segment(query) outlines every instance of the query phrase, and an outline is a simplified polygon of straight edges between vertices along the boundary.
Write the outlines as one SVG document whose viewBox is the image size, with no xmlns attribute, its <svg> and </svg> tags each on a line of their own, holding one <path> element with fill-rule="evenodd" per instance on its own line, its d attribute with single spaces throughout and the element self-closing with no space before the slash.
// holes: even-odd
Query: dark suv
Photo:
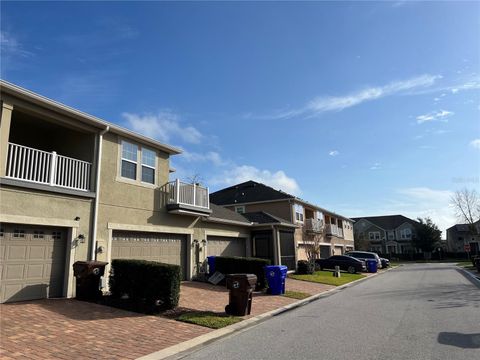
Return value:
<svg viewBox="0 0 480 360">
<path fill-rule="evenodd" d="M 335 266 L 339 266 L 341 270 L 347 271 L 352 274 L 358 272 L 366 271 L 366 266 L 365 262 L 349 256 L 341 255 L 335 255 L 325 259 L 319 259 L 315 260 L 316 267 L 321 270 L 326 269 L 335 269 Z"/>
<path fill-rule="evenodd" d="M 373 252 L 357 251 L 350 251 L 345 254 L 345 255 L 353 257 L 357 259 L 362 260 L 366 262 L 368 260 L 376 260 L 378 269 L 382 268 L 382 263 L 380 258 L 377 254 Z"/>
</svg>

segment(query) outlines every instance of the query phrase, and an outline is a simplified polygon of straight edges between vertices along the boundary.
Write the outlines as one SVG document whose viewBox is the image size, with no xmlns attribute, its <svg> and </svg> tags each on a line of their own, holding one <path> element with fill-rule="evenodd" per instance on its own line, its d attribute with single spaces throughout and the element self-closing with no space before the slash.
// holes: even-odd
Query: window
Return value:
<svg viewBox="0 0 480 360">
<path fill-rule="evenodd" d="M 137 176 L 136 177 L 137 169 L 137 155 L 138 149 L 137 145 L 132 144 L 122 140 L 122 159 L 121 176 L 129 179 L 136 180 Z"/>
<path fill-rule="evenodd" d="M 121 141 L 121 177 L 150 184 L 155 184 L 156 162 L 156 152 L 154 151 L 137 145 L 126 141 Z"/>
<path fill-rule="evenodd" d="M 393 240 L 394 238 L 394 232 L 392 231 L 388 231 L 388 238 L 389 240 Z"/>
<path fill-rule="evenodd" d="M 245 206 L 236 206 L 235 208 L 235 212 L 239 213 L 240 214 L 246 213 L 245 212 Z"/>
<path fill-rule="evenodd" d="M 143 148 L 142 151 L 142 182 L 153 184 L 155 183 L 155 172 L 156 154 L 154 151 L 147 149 Z"/>
<path fill-rule="evenodd" d="M 44 237 L 44 232 L 42 231 L 34 231 L 34 236 L 32 237 L 37 238 L 39 238 L 43 239 Z"/>
<path fill-rule="evenodd" d="M 13 237 L 16 238 L 24 238 L 25 236 L 25 230 L 19 229 L 14 229 L 14 232 Z"/>
<path fill-rule="evenodd" d="M 55 239 L 61 239 L 61 234 L 63 234 L 59 231 L 53 231 L 52 234 L 52 238 Z"/>
<path fill-rule="evenodd" d="M 369 239 L 372 240 L 380 240 L 380 232 L 369 232 Z"/>
<path fill-rule="evenodd" d="M 4 229 L 2 228 L 0 228 L 0 237 L 3 237 L 4 235 Z"/>
<path fill-rule="evenodd" d="M 305 221 L 304 220 L 304 210 L 303 206 L 299 204 L 295 204 L 294 206 L 295 210 L 295 217 L 296 221 L 301 222 Z"/>
<path fill-rule="evenodd" d="M 400 232 L 401 239 L 410 239 L 411 237 L 411 230 L 408 228 L 404 229 L 401 229 Z"/>
</svg>

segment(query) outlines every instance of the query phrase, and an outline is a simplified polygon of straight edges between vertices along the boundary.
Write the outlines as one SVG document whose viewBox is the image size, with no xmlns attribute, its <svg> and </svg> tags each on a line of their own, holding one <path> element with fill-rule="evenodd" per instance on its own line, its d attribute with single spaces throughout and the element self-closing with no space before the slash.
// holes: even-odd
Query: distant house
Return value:
<svg viewBox="0 0 480 360">
<path fill-rule="evenodd" d="M 470 250 L 470 254 L 475 255 L 480 254 L 480 220 L 473 224 L 476 229 L 476 233 L 472 230 L 472 226 L 468 224 L 457 224 L 447 229 L 447 251 L 455 253 L 465 253 L 465 244 Z"/>
<path fill-rule="evenodd" d="M 254 256 L 262 257 L 265 251 L 274 252 L 275 263 L 283 264 L 293 268 L 297 259 L 306 259 L 305 248 L 305 234 L 323 234 L 320 249 L 320 256 L 324 258 L 336 254 L 341 254 L 354 249 L 353 232 L 353 220 L 305 201 L 295 196 L 254 181 L 248 181 L 218 191 L 210 194 L 210 202 L 225 207 L 243 215 L 252 222 L 258 221 L 258 225 L 272 223 L 284 226 L 295 225 L 287 230 L 281 230 L 276 239 L 270 239 L 267 245 L 263 236 L 257 232 L 252 232 L 253 246 L 252 251 Z M 262 218 L 266 215 L 276 222 Z M 257 212 L 265 214 L 260 217 Z"/>
<path fill-rule="evenodd" d="M 354 226 L 354 231 L 355 241 L 363 247 L 363 250 L 368 250 L 384 254 L 394 255 L 399 254 L 409 254 L 417 252 L 412 244 L 412 240 L 416 235 L 417 229 L 420 223 L 402 215 L 388 215 L 386 216 L 379 216 L 351 218 L 355 221 Z"/>
</svg>

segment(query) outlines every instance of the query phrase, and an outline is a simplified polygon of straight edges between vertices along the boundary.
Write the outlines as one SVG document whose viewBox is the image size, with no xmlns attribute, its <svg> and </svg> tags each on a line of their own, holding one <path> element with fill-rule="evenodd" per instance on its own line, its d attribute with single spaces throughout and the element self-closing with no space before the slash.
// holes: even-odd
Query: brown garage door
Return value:
<svg viewBox="0 0 480 360">
<path fill-rule="evenodd" d="M 52 297 L 61 297 L 63 293 L 66 249 L 66 230 L 61 228 L 34 226 L 28 226 L 17 224 L 0 224 L 0 263 L 1 273 L 0 302 L 28 300 Z"/>
<path fill-rule="evenodd" d="M 186 244 L 187 242 L 186 235 L 178 234 L 120 231 L 119 231 L 113 231 L 111 259 L 136 259 L 161 262 L 171 264 L 180 265 L 182 269 L 183 278 L 186 279 Z"/>
<path fill-rule="evenodd" d="M 246 245 L 245 238 L 229 237 L 212 236 L 208 236 L 207 248 L 208 256 L 233 256 L 246 257 Z"/>
</svg>

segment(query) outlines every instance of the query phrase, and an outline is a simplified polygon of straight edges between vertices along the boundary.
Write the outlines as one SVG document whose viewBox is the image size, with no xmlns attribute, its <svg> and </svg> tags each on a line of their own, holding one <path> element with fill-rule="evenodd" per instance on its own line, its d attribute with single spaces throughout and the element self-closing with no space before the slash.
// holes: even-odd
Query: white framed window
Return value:
<svg viewBox="0 0 480 360">
<path fill-rule="evenodd" d="M 121 176 L 133 180 L 137 180 L 137 172 L 138 146 L 134 144 L 130 143 L 126 141 L 122 141 L 121 170 Z"/>
<path fill-rule="evenodd" d="M 389 240 L 393 240 L 395 236 L 394 237 L 394 232 L 392 231 L 388 231 L 388 238 Z"/>
<path fill-rule="evenodd" d="M 61 237 L 62 233 L 59 231 L 53 231 L 52 234 L 52 238 L 55 239 L 61 239 Z"/>
<path fill-rule="evenodd" d="M 411 231 L 411 229 L 407 228 L 403 229 L 401 229 L 400 232 L 401 239 L 410 239 L 412 234 Z"/>
<path fill-rule="evenodd" d="M 25 230 L 21 229 L 14 229 L 13 237 L 16 238 L 25 238 Z"/>
<path fill-rule="evenodd" d="M 294 206 L 295 212 L 295 220 L 299 222 L 303 222 L 304 220 L 304 210 L 303 206 L 299 204 L 295 204 Z"/>
<path fill-rule="evenodd" d="M 380 240 L 380 232 L 369 232 L 369 239 L 372 240 Z"/>
<path fill-rule="evenodd" d="M 155 184 L 156 180 L 156 167 L 157 157 L 155 151 L 139 145 L 123 140 L 121 142 L 121 166 L 120 177 L 147 184 Z"/>
<path fill-rule="evenodd" d="M 142 174 L 141 181 L 146 183 L 155 184 L 155 172 L 156 158 L 156 154 L 154 151 L 144 148 L 141 149 L 142 157 Z"/>
<path fill-rule="evenodd" d="M 245 213 L 245 206 L 235 206 L 235 212 L 236 212 L 240 214 L 241 214 Z"/>
<path fill-rule="evenodd" d="M 44 237 L 44 232 L 42 231 L 34 231 L 34 236 L 32 237 L 37 238 L 39 238 L 43 239 Z"/>
</svg>

